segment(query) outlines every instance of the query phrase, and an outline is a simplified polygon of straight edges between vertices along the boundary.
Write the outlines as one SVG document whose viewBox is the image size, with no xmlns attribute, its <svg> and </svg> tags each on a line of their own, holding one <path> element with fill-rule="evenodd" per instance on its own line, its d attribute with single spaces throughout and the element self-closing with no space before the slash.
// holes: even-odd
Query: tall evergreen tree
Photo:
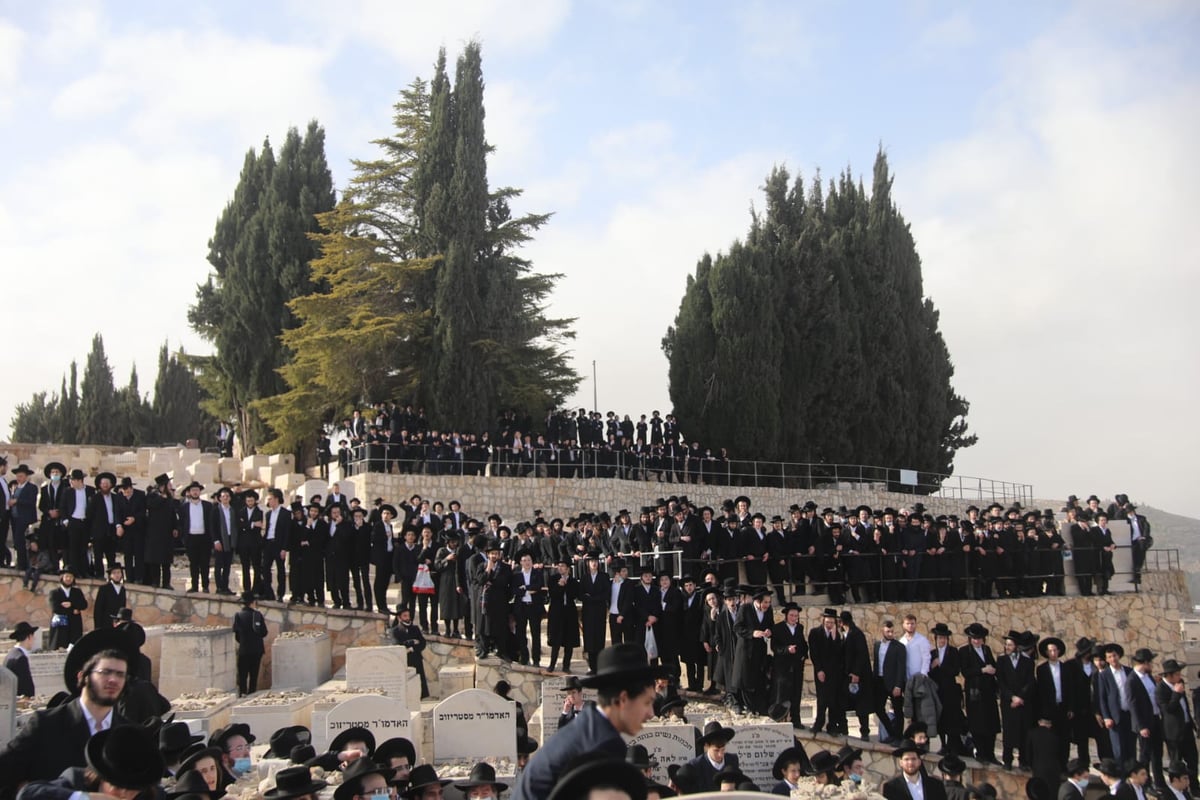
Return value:
<svg viewBox="0 0 1200 800">
<path fill-rule="evenodd" d="M 668 359 L 671 397 L 682 428 L 714 447 L 728 447 L 735 457 L 804 462 L 864 464 L 917 469 L 929 476 L 951 472 L 955 452 L 976 442 L 966 426 L 967 402 L 952 390 L 953 364 L 937 326 L 937 310 L 923 294 L 919 257 L 908 226 L 892 201 L 892 178 L 882 149 L 876 156 L 870 196 L 848 169 L 824 187 L 818 175 L 807 194 L 799 177 L 792 183 L 786 170 L 777 168 L 767 177 L 765 214 L 754 213 L 746 240 L 734 242 L 727 253 L 703 257 L 687 285 L 676 320 L 662 341 Z"/>
<path fill-rule="evenodd" d="M 193 438 L 203 442 L 216 427 L 216 422 L 203 410 L 205 396 L 183 354 L 170 353 L 165 341 L 159 351 L 157 374 L 154 387 L 154 396 L 151 408 L 151 420 L 150 435 L 154 441 L 164 443 L 180 443 Z"/>
<path fill-rule="evenodd" d="M 30 401 L 17 405 L 11 421 L 11 436 L 13 442 L 32 443 L 55 442 L 53 431 L 57 422 L 59 399 L 56 395 L 47 396 L 47 391 L 34 393 Z"/>
<path fill-rule="evenodd" d="M 197 290 L 197 301 L 188 314 L 193 328 L 215 345 L 215 353 L 199 370 L 211 397 L 208 406 L 213 415 L 234 417 L 243 452 L 253 452 L 268 435 L 252 403 L 284 389 L 278 370 L 288 358 L 279 335 L 296 323 L 288 302 L 312 290 L 309 264 L 317 252 L 309 234 L 318 233 L 317 216 L 334 208 L 332 178 L 324 155 L 324 131 L 314 120 L 302 137 L 296 129 L 289 130 L 277 159 L 268 140 L 259 152 L 248 151 L 234 196 L 221 215 L 209 245 L 209 261 L 215 273 Z"/>
<path fill-rule="evenodd" d="M 471 42 L 458 61 L 454 87 L 449 82 L 444 51 L 439 53 L 432 82 L 413 81 L 395 106 L 395 134 L 377 142 L 382 151 L 380 159 L 355 162 L 356 173 L 337 209 L 319 218 L 328 232 L 314 236 L 323 254 L 312 266 L 317 291 L 290 304 L 302 324 L 284 334 L 284 345 L 294 355 L 282 371 L 288 390 L 256 404 L 277 435 L 267 449 L 291 450 L 312 437 L 317 425 L 361 402 L 390 398 L 422 405 L 439 427 L 488 428 L 501 408 L 512 407 L 539 416 L 572 391 L 579 379 L 567 364 L 563 343 L 572 336 L 571 320 L 547 318 L 544 305 L 559 275 L 538 274 L 515 252 L 549 217 L 544 215 L 513 216 L 509 203 L 521 193 L 507 186 L 490 192 L 487 181 L 482 68 L 478 43 Z"/>
<path fill-rule="evenodd" d="M 119 436 L 119 424 L 117 418 L 118 407 L 111 368 L 106 357 L 101 334 L 95 333 L 87 360 L 80 389 L 78 439 L 80 443 L 95 444 L 115 444 Z"/>
</svg>

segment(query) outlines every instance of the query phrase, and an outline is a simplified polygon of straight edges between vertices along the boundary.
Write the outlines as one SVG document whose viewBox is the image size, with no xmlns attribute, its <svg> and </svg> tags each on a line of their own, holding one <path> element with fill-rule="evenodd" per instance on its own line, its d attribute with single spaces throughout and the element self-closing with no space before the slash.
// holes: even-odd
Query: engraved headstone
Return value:
<svg viewBox="0 0 1200 800">
<path fill-rule="evenodd" d="M 407 700 L 406 687 L 408 671 L 407 658 L 407 648 L 399 646 L 378 646 L 376 647 L 351 647 L 346 650 L 346 679 L 347 687 L 353 689 L 379 689 L 384 695 L 403 701 Z"/>
<path fill-rule="evenodd" d="M 697 755 L 696 743 L 699 733 L 697 728 L 690 724 L 678 724 L 646 723 L 639 734 L 630 740 L 629 744 L 640 744 L 646 747 L 651 760 L 658 763 L 653 769 L 653 777 L 660 783 L 667 785 L 669 777 L 667 769 L 670 764 L 681 764 Z"/>
<path fill-rule="evenodd" d="M 320 712 L 313 712 L 314 744 L 323 749 L 341 732 L 352 727 L 361 727 L 371 731 L 377 743 L 396 737 L 408 738 L 419 749 L 421 738 L 418 728 L 421 714 L 410 712 L 404 701 L 373 694 L 363 694 L 337 704 L 324 715 L 322 720 Z"/>
<path fill-rule="evenodd" d="M 15 732 L 17 676 L 6 668 L 0 667 L 0 747 L 11 740 Z"/>
<path fill-rule="evenodd" d="M 433 743 L 435 764 L 448 761 L 493 758 L 516 759 L 516 707 L 514 703 L 491 692 L 477 689 L 470 689 L 456 693 L 436 705 L 433 710 Z"/>
<path fill-rule="evenodd" d="M 541 683 L 541 700 L 542 718 L 541 745 L 545 743 L 558 729 L 558 722 L 562 713 L 567 694 L 564 687 L 566 676 L 550 676 L 543 679 Z M 596 691 L 592 689 L 583 689 L 583 697 L 585 701 L 596 699 Z"/>
<path fill-rule="evenodd" d="M 736 734 L 726 747 L 726 751 L 738 755 L 740 768 L 750 779 L 760 786 L 770 786 L 775 783 L 771 772 L 776 758 L 782 750 L 795 744 L 795 735 L 790 723 L 759 723 L 741 724 L 735 723 L 731 726 L 735 730 Z"/>
</svg>

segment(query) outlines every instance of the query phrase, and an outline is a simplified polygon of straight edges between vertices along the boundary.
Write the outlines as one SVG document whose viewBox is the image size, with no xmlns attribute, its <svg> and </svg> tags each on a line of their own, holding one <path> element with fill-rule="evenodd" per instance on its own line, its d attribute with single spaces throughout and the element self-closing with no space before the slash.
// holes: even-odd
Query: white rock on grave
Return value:
<svg viewBox="0 0 1200 800">
<path fill-rule="evenodd" d="M 667 769 L 670 764 L 681 764 L 697 755 L 696 743 L 699 733 L 697 727 L 691 724 L 677 724 L 647 723 L 639 734 L 629 741 L 629 745 L 638 744 L 645 746 L 652 761 L 657 761 L 657 765 L 653 770 L 653 777 L 665 786 L 668 782 L 669 777 Z"/>
<path fill-rule="evenodd" d="M 408 667 L 407 662 L 407 648 L 397 645 L 369 647 L 351 647 L 346 650 L 346 684 L 349 689 L 379 688 L 386 696 L 402 700 L 407 700 Z"/>
<path fill-rule="evenodd" d="M 403 701 L 375 694 L 363 694 L 339 703 L 323 715 L 323 725 L 319 713 L 314 713 L 313 722 L 314 745 L 320 744 L 320 749 L 325 749 L 340 732 L 352 727 L 363 727 L 373 734 L 377 744 L 396 737 L 408 738 L 419 751 L 422 737 L 420 729 L 421 721 L 420 712 L 411 712 Z"/>
<path fill-rule="evenodd" d="M 15 732 L 17 680 L 16 675 L 7 669 L 0 667 L 0 745 L 5 744 L 12 739 Z"/>
<path fill-rule="evenodd" d="M 456 693 L 436 705 L 432 712 L 433 726 L 434 764 L 448 761 L 491 758 L 516 758 L 516 705 L 492 692 L 478 689 L 470 689 Z"/>
</svg>

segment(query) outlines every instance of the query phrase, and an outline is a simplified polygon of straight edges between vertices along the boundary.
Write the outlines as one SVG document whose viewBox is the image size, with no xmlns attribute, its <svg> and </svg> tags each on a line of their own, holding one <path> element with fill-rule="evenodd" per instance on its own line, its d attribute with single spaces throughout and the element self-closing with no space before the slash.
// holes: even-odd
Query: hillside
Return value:
<svg viewBox="0 0 1200 800">
<path fill-rule="evenodd" d="M 1200 520 L 1163 511 L 1147 505 L 1138 507 L 1139 512 L 1145 515 L 1151 526 L 1156 549 L 1175 549 L 1179 551 L 1181 566 L 1187 575 L 1188 586 L 1194 603 L 1200 603 Z"/>
</svg>

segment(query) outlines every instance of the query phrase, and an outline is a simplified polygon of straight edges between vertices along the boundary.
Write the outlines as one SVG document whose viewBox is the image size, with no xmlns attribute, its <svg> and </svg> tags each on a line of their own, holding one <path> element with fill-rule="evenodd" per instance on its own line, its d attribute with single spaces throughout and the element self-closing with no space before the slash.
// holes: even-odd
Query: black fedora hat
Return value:
<svg viewBox="0 0 1200 800">
<path fill-rule="evenodd" d="M 1065 654 L 1066 650 L 1065 643 L 1058 637 L 1049 636 L 1041 640 L 1038 644 L 1037 648 L 1040 655 L 1045 658 L 1049 658 L 1047 651 L 1049 645 L 1052 644 L 1056 645 L 1060 657 Z"/>
<path fill-rule="evenodd" d="M 978 622 L 973 622 L 964 629 L 964 635 L 970 638 L 987 638 L 990 632 L 988 629 Z"/>
<path fill-rule="evenodd" d="M 1051 795 L 1049 786 L 1043 777 L 1037 776 L 1033 776 L 1028 779 L 1025 788 L 1025 792 L 1028 800 L 1049 800 Z"/>
<path fill-rule="evenodd" d="M 247 744 L 252 744 L 256 739 L 248 724 L 244 723 L 233 723 L 216 730 L 211 734 L 207 743 L 211 746 L 217 746 L 224 750 L 225 746 L 229 739 L 236 735 L 241 736 L 246 740 Z"/>
<path fill-rule="evenodd" d="M 1132 660 L 1136 663 L 1147 663 L 1151 662 L 1157 658 L 1157 654 L 1148 648 L 1143 647 L 1137 649 L 1132 656 Z"/>
<path fill-rule="evenodd" d="M 580 682 L 584 688 L 597 688 L 619 682 L 635 681 L 644 679 L 648 681 L 665 674 L 663 667 L 649 665 L 645 649 L 641 646 L 630 642 L 604 648 L 598 656 L 596 674 L 584 678 Z"/>
<path fill-rule="evenodd" d="M 722 770 L 714 774 L 713 779 L 713 788 L 718 789 L 725 783 L 731 783 L 737 786 L 750 780 L 738 767 L 731 767 Z"/>
<path fill-rule="evenodd" d="M 126 655 L 127 663 L 127 673 L 132 674 L 137 667 L 137 648 L 132 647 L 132 639 L 123 628 L 97 628 L 86 634 L 77 641 L 68 652 L 63 667 L 63 679 L 67 691 L 78 694 L 79 690 L 78 675 L 88 660 L 100 652 L 111 649 L 118 650 Z"/>
<path fill-rule="evenodd" d="M 292 748 L 288 755 L 288 759 L 291 764 L 298 764 L 308 766 L 310 761 L 316 759 L 317 754 L 312 744 L 298 744 Z"/>
<path fill-rule="evenodd" d="M 1121 778 L 1125 777 L 1125 772 L 1121 764 L 1115 758 L 1104 758 L 1099 761 L 1091 765 L 1102 774 L 1111 777 Z"/>
<path fill-rule="evenodd" d="M 361 792 L 362 779 L 371 775 L 381 775 L 385 781 L 390 781 L 394 773 L 393 768 L 381 766 L 368 758 L 359 758 L 354 761 L 343 770 L 343 780 L 334 793 L 335 800 L 348 800 Z"/>
<path fill-rule="evenodd" d="M 949 754 L 938 761 L 938 770 L 944 775 L 962 775 L 966 769 L 966 765 L 964 761 L 955 754 Z"/>
<path fill-rule="evenodd" d="M 704 726 L 703 733 L 697 742 L 701 747 L 705 746 L 709 743 L 718 741 L 727 742 L 735 737 L 736 733 L 734 729 L 725 727 L 717 720 L 712 720 Z"/>
<path fill-rule="evenodd" d="M 27 464 L 21 463 L 11 471 L 15 475 L 17 474 L 32 475 L 33 471 Z"/>
<path fill-rule="evenodd" d="M 538 749 L 538 742 L 531 737 L 525 735 L 518 737 L 517 750 L 517 755 L 530 755 Z"/>
<path fill-rule="evenodd" d="M 12 633 L 9 634 L 8 639 L 20 642 L 40 629 L 36 626 L 32 626 L 28 621 L 23 620 L 16 625 Z"/>
<path fill-rule="evenodd" d="M 815 775 L 830 772 L 838 768 L 838 760 L 837 756 L 827 750 L 823 749 L 813 754 L 810 758 L 811 774 Z"/>
<path fill-rule="evenodd" d="M 1117 643 L 1108 643 L 1102 648 L 1105 655 L 1110 652 L 1115 652 L 1119 658 L 1124 658 L 1125 654 L 1124 647 Z"/>
<path fill-rule="evenodd" d="M 453 781 L 446 779 L 439 779 L 433 765 L 427 764 L 422 764 L 413 768 L 410 773 L 408 785 L 402 793 L 402 796 L 411 797 L 421 794 L 426 787 L 436 785 L 444 787 Z"/>
<path fill-rule="evenodd" d="M 951 629 L 943 622 L 939 622 L 930 629 L 930 633 L 935 636 L 945 636 L 948 638 L 953 635 Z"/>
<path fill-rule="evenodd" d="M 97 732 L 86 742 L 85 757 L 88 766 L 107 782 L 124 789 L 140 789 L 158 784 L 161 780 L 165 767 L 153 733 L 141 725 L 120 725 Z"/>
<path fill-rule="evenodd" d="M 613 787 L 625 792 L 632 800 L 645 800 L 647 793 L 645 777 L 641 771 L 622 760 L 606 758 L 588 761 L 570 770 L 560 777 L 546 800 L 574 800 L 587 796 L 592 789 L 600 787 Z"/>
<path fill-rule="evenodd" d="M 195 796 L 212 800 L 214 792 L 210 790 L 204 777 L 197 771 L 193 769 L 176 773 L 174 785 L 165 793 L 168 798 L 181 798 L 185 796 Z"/>
<path fill-rule="evenodd" d="M 838 768 L 842 768 L 849 765 L 854 761 L 862 757 L 863 750 L 860 748 L 855 748 L 848 744 L 841 747 L 836 754 L 838 761 Z"/>
<path fill-rule="evenodd" d="M 508 784 L 496 780 L 496 771 L 493 765 L 483 762 L 479 762 L 472 767 L 466 781 L 453 783 L 454 787 L 463 791 L 464 795 L 468 793 L 470 789 L 485 786 L 492 786 L 497 796 L 508 789 Z"/>
<path fill-rule="evenodd" d="M 296 745 L 307 744 L 311 742 L 311 732 L 307 727 L 300 725 L 293 725 L 278 729 L 271 734 L 269 738 L 270 746 L 265 756 L 269 758 L 289 758 L 292 750 Z"/>
<path fill-rule="evenodd" d="M 783 780 L 783 774 L 787 763 L 796 762 L 800 764 L 802 774 L 807 774 L 811 769 L 811 763 L 805 751 L 801 745 L 798 744 L 784 748 L 777 756 L 772 767 L 772 775 L 775 780 Z"/>
<path fill-rule="evenodd" d="M 1097 644 L 1097 640 L 1087 637 L 1081 637 L 1075 644 L 1075 656 L 1077 659 L 1090 658 Z"/>
<path fill-rule="evenodd" d="M 283 800 L 308 794 L 313 794 L 328 786 L 328 782 L 313 779 L 310 769 L 306 766 L 295 766 L 282 769 L 275 773 L 275 787 L 262 793 L 264 800 Z"/>
<path fill-rule="evenodd" d="M 48 480 L 52 471 L 56 469 L 62 476 L 66 476 L 68 472 L 65 466 L 61 462 L 53 461 L 45 465 L 43 469 L 43 474 Z"/>
<path fill-rule="evenodd" d="M 196 763 L 203 758 L 208 757 L 212 758 L 218 766 L 221 765 L 224 752 L 221 747 L 214 745 L 205 746 L 202 742 L 191 745 L 183 752 L 177 774 L 181 774 L 187 771 L 194 770 Z"/>
<path fill-rule="evenodd" d="M 362 741 L 367 745 L 368 751 L 365 755 L 370 759 L 373 755 L 375 748 L 375 739 L 371 731 L 359 726 L 353 726 L 342 731 L 329 743 L 328 752 L 340 752 L 349 741 Z"/>
<path fill-rule="evenodd" d="M 897 747 L 892 752 L 892 756 L 897 758 L 902 756 L 907 753 L 912 752 L 917 753 L 920 757 L 927 753 L 925 749 L 910 739 L 906 739 Z"/>
<path fill-rule="evenodd" d="M 393 757 L 407 757 L 410 767 L 416 765 L 416 754 L 414 745 L 409 739 L 402 737 L 394 737 L 379 743 L 374 752 L 373 757 L 376 762 L 386 766 Z"/>
<path fill-rule="evenodd" d="M 203 741 L 205 737 L 201 734 L 192 734 L 186 722 L 171 722 L 162 725 L 158 732 L 158 747 L 163 756 L 172 760 L 193 745 Z"/>
<path fill-rule="evenodd" d="M 631 744 L 626 747 L 625 761 L 640 769 L 648 769 L 658 766 L 657 760 L 651 758 L 647 748 L 641 744 Z"/>
<path fill-rule="evenodd" d="M 94 478 L 94 484 L 96 488 L 99 488 L 102 480 L 108 479 L 111 487 L 116 487 L 118 482 L 115 474 L 108 472 L 101 472 Z"/>
<path fill-rule="evenodd" d="M 1171 659 L 1166 659 L 1160 666 L 1160 672 L 1164 675 L 1172 674 L 1178 672 L 1182 672 L 1188 665 L 1173 658 Z"/>
</svg>

